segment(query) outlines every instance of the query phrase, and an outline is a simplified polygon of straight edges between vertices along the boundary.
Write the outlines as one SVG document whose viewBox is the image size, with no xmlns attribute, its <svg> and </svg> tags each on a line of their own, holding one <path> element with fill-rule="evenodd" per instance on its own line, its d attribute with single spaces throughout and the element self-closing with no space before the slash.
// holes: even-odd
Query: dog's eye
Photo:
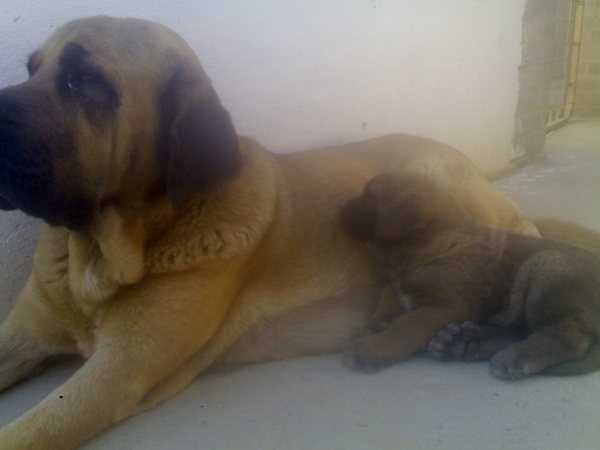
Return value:
<svg viewBox="0 0 600 450">
<path fill-rule="evenodd" d="M 70 90 L 78 92 L 85 93 L 92 91 L 95 91 L 103 87 L 103 81 L 102 77 L 93 73 L 89 72 L 82 72 L 80 73 L 74 73 L 70 74 L 67 78 L 67 84 Z"/>
</svg>

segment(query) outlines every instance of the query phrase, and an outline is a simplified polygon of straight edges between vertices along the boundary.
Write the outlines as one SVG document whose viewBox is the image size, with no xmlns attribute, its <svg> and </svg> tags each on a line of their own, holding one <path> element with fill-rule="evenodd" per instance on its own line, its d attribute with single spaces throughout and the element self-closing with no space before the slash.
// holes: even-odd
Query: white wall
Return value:
<svg viewBox="0 0 600 450">
<path fill-rule="evenodd" d="M 526 0 L 254 0 L 205 1 L 139 0 L 60 0 L 1 0 L 0 5 L 0 88 L 26 79 L 25 64 L 27 57 L 56 27 L 73 18 L 97 14 L 140 17 L 162 22 L 179 32 L 196 51 L 240 133 L 255 137 L 267 147 L 279 152 L 285 152 L 361 139 L 399 131 L 432 137 L 459 148 L 485 171 L 494 172 L 503 169 L 511 157 L 518 84 L 517 69 L 520 63 L 521 18 Z M 0 300 L 9 299 L 22 283 L 25 274 L 22 261 L 29 247 L 19 247 L 15 242 L 30 241 L 31 228 L 19 213 L 0 213 L 0 274 L 10 274 L 10 289 L 0 291 Z"/>
</svg>

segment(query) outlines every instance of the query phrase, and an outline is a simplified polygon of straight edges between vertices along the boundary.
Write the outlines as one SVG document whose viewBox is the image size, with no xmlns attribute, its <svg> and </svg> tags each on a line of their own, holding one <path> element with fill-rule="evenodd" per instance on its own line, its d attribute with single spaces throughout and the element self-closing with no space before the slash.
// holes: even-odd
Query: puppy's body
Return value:
<svg viewBox="0 0 600 450">
<path fill-rule="evenodd" d="M 274 155 L 251 140 L 238 135 L 192 50 L 173 31 L 149 21 L 94 17 L 65 24 L 28 60 L 29 81 L 0 91 L 0 208 L 21 210 L 45 220 L 35 252 L 33 271 L 11 314 L 0 328 L 0 387 L 5 388 L 32 374 L 47 357 L 78 353 L 88 359 L 78 372 L 26 415 L 0 430 L 0 449 L 71 449 L 114 422 L 147 409 L 179 392 L 197 375 L 209 367 L 341 350 L 355 328 L 363 326 L 375 307 L 383 283 L 365 246 L 339 228 L 339 208 L 359 192 L 367 181 L 381 171 L 408 169 L 428 174 L 446 188 L 468 212 L 486 225 L 537 234 L 536 227 L 521 218 L 515 204 L 489 185 L 484 176 L 458 151 L 429 139 L 405 135 L 391 135 L 359 143 L 288 155 Z"/>
<path fill-rule="evenodd" d="M 423 175 L 409 173 L 397 174 L 386 173 L 378 176 L 368 183 L 362 196 L 349 202 L 343 210 L 343 220 L 350 232 L 370 239 L 370 247 L 375 256 L 388 270 L 406 313 L 394 319 L 389 327 L 380 333 L 357 339 L 346 358 L 351 366 L 369 371 L 380 369 L 428 347 L 437 356 L 451 356 L 469 359 L 487 359 L 493 356 L 492 371 L 501 378 L 517 378 L 562 363 L 560 372 L 568 375 L 600 369 L 598 342 L 600 338 L 600 258 L 586 250 L 563 243 L 521 235 L 483 226 L 466 213 L 448 193 Z M 499 334 L 489 336 L 482 342 L 482 333 L 467 324 L 461 329 L 454 325 L 437 336 L 448 324 L 469 321 L 503 327 Z M 380 308 L 376 315 L 375 323 L 388 313 Z M 575 366 L 568 363 L 577 360 Z"/>
</svg>

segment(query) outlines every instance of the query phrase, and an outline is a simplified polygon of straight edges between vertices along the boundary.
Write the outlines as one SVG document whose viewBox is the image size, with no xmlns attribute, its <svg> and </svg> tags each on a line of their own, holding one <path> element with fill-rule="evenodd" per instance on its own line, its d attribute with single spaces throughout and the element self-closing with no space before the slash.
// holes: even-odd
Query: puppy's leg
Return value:
<svg viewBox="0 0 600 450">
<path fill-rule="evenodd" d="M 374 333 L 379 332 L 388 327 L 393 321 L 397 317 L 406 312 L 400 297 L 401 295 L 395 287 L 390 283 L 384 289 L 381 294 L 377 308 L 367 323 L 365 329 L 369 333 Z"/>
<path fill-rule="evenodd" d="M 350 368 L 370 373 L 379 371 L 392 364 L 402 361 L 417 352 L 426 350 L 429 343 L 439 330 L 448 323 L 464 319 L 463 314 L 450 308 L 431 306 L 419 308 L 396 318 L 389 327 L 380 333 L 360 337 L 352 340 L 345 354 L 345 362 Z"/>
<path fill-rule="evenodd" d="M 583 333 L 577 325 L 567 320 L 554 327 L 541 329 L 530 335 L 526 340 L 510 346 L 494 355 L 491 361 L 491 370 L 494 375 L 503 379 L 514 379 L 521 378 L 527 375 L 539 372 L 546 368 L 559 363 L 576 360 L 585 357 L 591 343 L 590 337 Z"/>
<path fill-rule="evenodd" d="M 491 359 L 494 354 L 503 349 L 524 339 L 511 328 L 497 325 L 478 325 L 470 320 L 460 323 L 452 323 L 441 330 L 430 342 L 428 348 L 430 354 L 438 359 L 451 360 L 478 361 Z"/>
</svg>

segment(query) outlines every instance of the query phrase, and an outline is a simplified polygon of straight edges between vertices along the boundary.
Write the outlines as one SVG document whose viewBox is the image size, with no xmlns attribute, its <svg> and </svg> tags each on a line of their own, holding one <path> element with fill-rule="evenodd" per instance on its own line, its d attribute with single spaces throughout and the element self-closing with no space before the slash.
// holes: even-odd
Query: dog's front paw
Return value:
<svg viewBox="0 0 600 450">
<path fill-rule="evenodd" d="M 508 380 L 513 380 L 522 378 L 532 373 L 538 372 L 543 367 L 538 367 L 537 361 L 533 355 L 528 352 L 521 351 L 520 345 L 513 345 L 495 354 L 490 361 L 492 374 L 501 379 Z"/>
<path fill-rule="evenodd" d="M 373 373 L 378 372 L 393 364 L 395 362 L 379 350 L 376 346 L 372 345 L 369 338 L 375 336 L 362 336 L 364 337 L 355 338 L 351 341 L 346 350 L 344 356 L 344 362 L 349 368 L 366 373 Z"/>
<path fill-rule="evenodd" d="M 440 331 L 430 342 L 428 346 L 428 350 L 431 355 L 439 359 L 466 359 L 469 354 L 469 350 L 470 344 L 479 336 L 479 327 L 473 321 L 466 321 L 461 323 L 452 323 Z"/>
</svg>

